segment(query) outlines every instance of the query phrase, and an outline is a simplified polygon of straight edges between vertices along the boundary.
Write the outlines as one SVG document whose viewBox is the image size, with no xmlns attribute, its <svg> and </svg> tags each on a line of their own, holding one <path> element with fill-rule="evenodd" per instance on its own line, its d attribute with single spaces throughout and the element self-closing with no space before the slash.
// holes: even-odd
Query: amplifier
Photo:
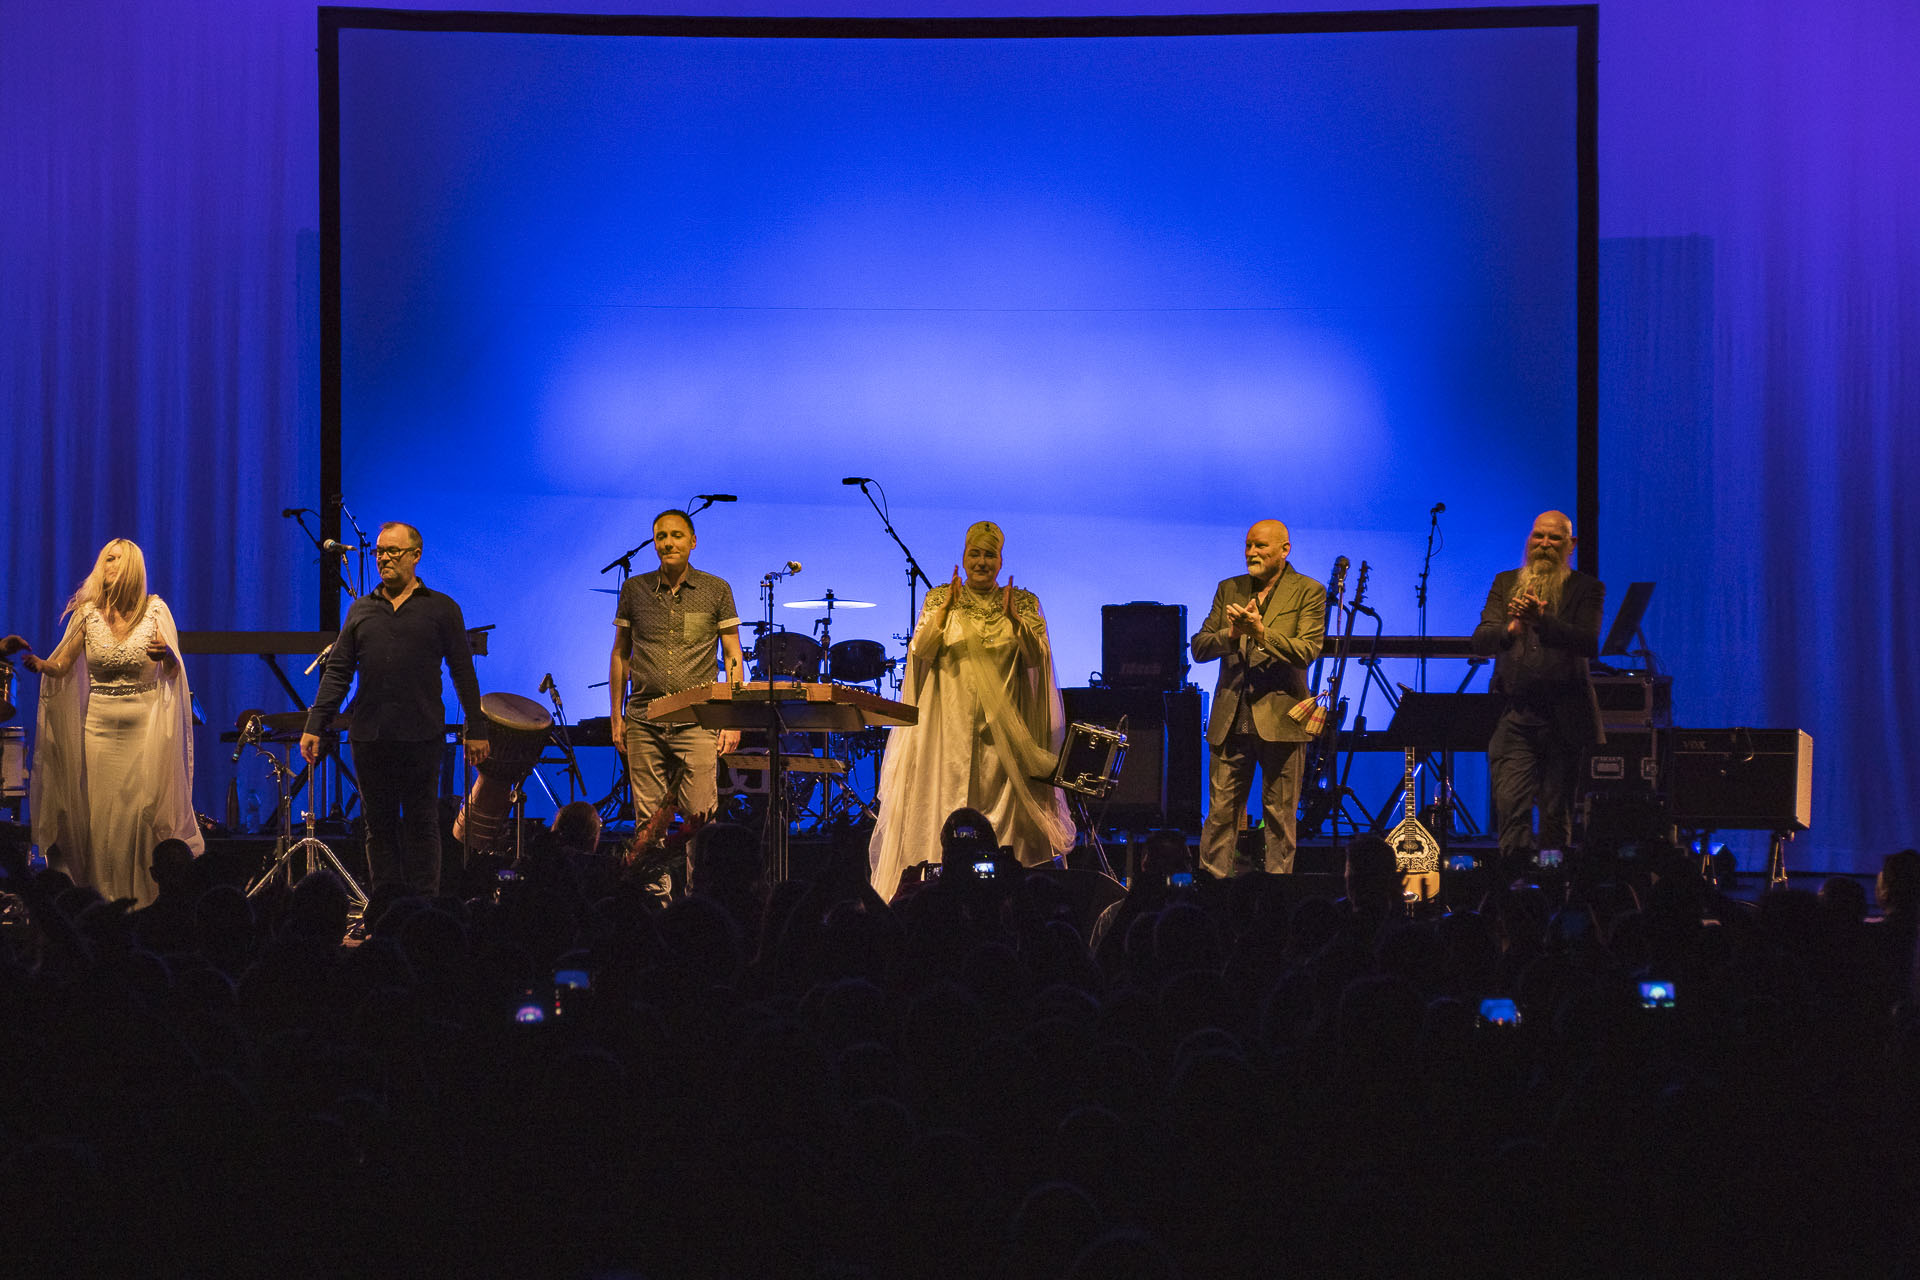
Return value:
<svg viewBox="0 0 1920 1280">
<path fill-rule="evenodd" d="M 1579 793 L 1612 792 L 1662 792 L 1664 779 L 1661 756 L 1671 734 L 1646 730 L 1608 729 L 1606 743 L 1589 748 L 1583 762 L 1577 789 Z"/>
<path fill-rule="evenodd" d="M 1102 606 L 1102 677 L 1107 687 L 1177 691 L 1186 683 L 1188 668 L 1185 606 L 1146 602 Z"/>
<path fill-rule="evenodd" d="M 1712 729 L 1672 729 L 1671 795 L 1675 822 L 1694 829 L 1805 830 L 1811 826 L 1811 736 L 1803 730 L 1742 728 Z"/>
<path fill-rule="evenodd" d="M 1595 674 L 1591 680 L 1604 725 L 1611 737 L 1611 730 L 1672 726 L 1672 682 L 1669 676 L 1629 676 Z"/>
</svg>

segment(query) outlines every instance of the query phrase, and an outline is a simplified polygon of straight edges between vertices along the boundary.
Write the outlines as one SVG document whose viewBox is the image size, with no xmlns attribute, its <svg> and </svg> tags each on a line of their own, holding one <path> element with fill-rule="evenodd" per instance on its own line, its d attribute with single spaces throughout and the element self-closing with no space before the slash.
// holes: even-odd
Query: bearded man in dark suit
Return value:
<svg viewBox="0 0 1920 1280">
<path fill-rule="evenodd" d="M 1289 566 L 1290 536 L 1285 524 L 1269 518 L 1251 526 L 1244 545 L 1248 572 L 1220 582 L 1204 626 L 1190 640 L 1194 662 L 1222 662 L 1206 729 L 1210 748 L 1209 811 L 1201 832 L 1200 864 L 1210 874 L 1223 879 L 1233 874 L 1240 816 L 1246 811 L 1256 768 L 1261 776 L 1266 870 L 1278 873 L 1292 872 L 1296 845 L 1296 815 L 1309 733 L 1288 713 L 1308 697 L 1307 668 L 1321 655 L 1327 601 L 1323 586 Z"/>
<path fill-rule="evenodd" d="M 1541 847 L 1565 849 L 1571 842 L 1571 800 L 1582 754 L 1605 739 L 1588 665 L 1598 652 L 1605 587 L 1597 578 L 1572 570 L 1569 561 L 1576 543 L 1570 519 L 1558 510 L 1538 515 L 1529 534 L 1522 567 L 1504 571 L 1495 577 L 1472 639 L 1475 652 L 1495 657 L 1491 691 L 1505 695 L 1506 705 L 1487 750 L 1502 862 L 1516 870 Z M 1540 815 L 1537 841 L 1533 826 L 1536 807 Z"/>
</svg>

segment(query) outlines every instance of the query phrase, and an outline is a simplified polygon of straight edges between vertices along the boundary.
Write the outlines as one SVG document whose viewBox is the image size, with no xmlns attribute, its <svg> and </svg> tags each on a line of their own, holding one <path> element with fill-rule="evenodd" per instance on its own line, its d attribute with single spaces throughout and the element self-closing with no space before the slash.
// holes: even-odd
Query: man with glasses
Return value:
<svg viewBox="0 0 1920 1280">
<path fill-rule="evenodd" d="M 436 895 L 440 884 L 439 765 L 445 729 L 440 666 L 444 662 L 465 713 L 467 759 L 477 767 L 487 757 L 486 723 L 479 706 L 480 694 L 461 609 L 451 597 L 431 589 L 416 575 L 423 545 L 418 529 L 402 522 L 383 523 L 374 548 L 382 585 L 353 603 L 332 648 L 300 742 L 301 755 L 312 764 L 323 752 L 322 735 L 358 673 L 359 688 L 352 707 L 351 737 L 367 829 L 367 853 L 374 900 L 384 902 L 402 894 Z"/>
</svg>

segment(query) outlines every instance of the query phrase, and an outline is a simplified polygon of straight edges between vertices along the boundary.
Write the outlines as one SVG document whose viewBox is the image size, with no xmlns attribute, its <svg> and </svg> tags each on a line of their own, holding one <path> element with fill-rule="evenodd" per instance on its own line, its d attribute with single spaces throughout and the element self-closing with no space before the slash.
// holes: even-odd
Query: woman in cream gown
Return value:
<svg viewBox="0 0 1920 1280">
<path fill-rule="evenodd" d="M 199 854 L 205 850 L 192 805 L 191 704 L 174 621 L 163 600 L 147 593 L 144 557 L 136 544 L 117 538 L 101 549 L 94 569 L 69 602 L 65 635 L 47 659 L 29 655 L 23 665 L 42 676 L 30 802 L 35 844 L 79 884 L 93 885 L 108 901 L 125 897 L 144 905 L 157 895 L 148 869 L 155 844 L 177 837 Z M 10 636 L 5 645 L 17 652 L 25 643 Z"/>
<path fill-rule="evenodd" d="M 1043 616 L 1034 593 L 999 582 L 1003 536 L 997 525 L 983 520 L 968 529 L 962 563 L 950 583 L 929 592 L 911 641 L 902 697 L 919 709 L 918 723 L 892 729 L 881 768 L 878 818 L 870 847 L 873 887 L 884 898 L 892 896 L 906 867 L 939 856 L 940 825 L 954 809 L 964 806 L 980 810 L 1023 865 L 1038 865 L 1072 847 L 1075 833 L 1062 793 L 1042 780 L 1052 771 L 1064 733 L 1064 717 Z"/>
</svg>

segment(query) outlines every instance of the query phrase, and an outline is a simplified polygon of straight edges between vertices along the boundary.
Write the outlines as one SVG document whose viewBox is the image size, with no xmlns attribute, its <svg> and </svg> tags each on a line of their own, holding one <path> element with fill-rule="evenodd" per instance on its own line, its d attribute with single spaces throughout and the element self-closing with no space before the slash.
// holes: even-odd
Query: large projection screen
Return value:
<svg viewBox="0 0 1920 1280">
<path fill-rule="evenodd" d="M 758 618 L 761 576 L 793 559 L 781 600 L 834 594 L 878 606 L 835 613 L 833 639 L 876 639 L 897 654 L 911 621 L 905 560 L 851 476 L 865 477 L 933 581 L 947 579 L 969 522 L 990 517 L 1006 529 L 1006 571 L 1044 603 L 1062 685 L 1085 684 L 1100 665 L 1101 605 L 1141 600 L 1185 604 L 1194 630 L 1255 518 L 1288 521 L 1296 567 L 1323 580 L 1337 554 L 1371 565 L 1369 600 L 1388 634 L 1411 634 L 1433 507 L 1444 502 L 1428 588 L 1427 631 L 1462 635 L 1540 509 L 1576 511 L 1593 569 L 1591 7 L 1570 8 L 1265 17 L 937 22 L 570 18 L 322 9 L 323 491 L 318 506 L 423 528 L 422 577 L 461 601 L 470 625 L 494 624 L 481 686 L 530 695 L 551 671 L 575 715 L 604 714 L 615 556 L 645 540 L 653 513 L 710 492 L 739 496 L 699 515 L 696 565 L 731 580 L 743 617 Z M 1465 667 L 1429 668 L 1428 687 L 1453 688 Z M 803 631 L 818 615 L 779 607 L 776 622 Z M 335 625 L 341 601 L 324 589 L 321 626 Z"/>
</svg>

